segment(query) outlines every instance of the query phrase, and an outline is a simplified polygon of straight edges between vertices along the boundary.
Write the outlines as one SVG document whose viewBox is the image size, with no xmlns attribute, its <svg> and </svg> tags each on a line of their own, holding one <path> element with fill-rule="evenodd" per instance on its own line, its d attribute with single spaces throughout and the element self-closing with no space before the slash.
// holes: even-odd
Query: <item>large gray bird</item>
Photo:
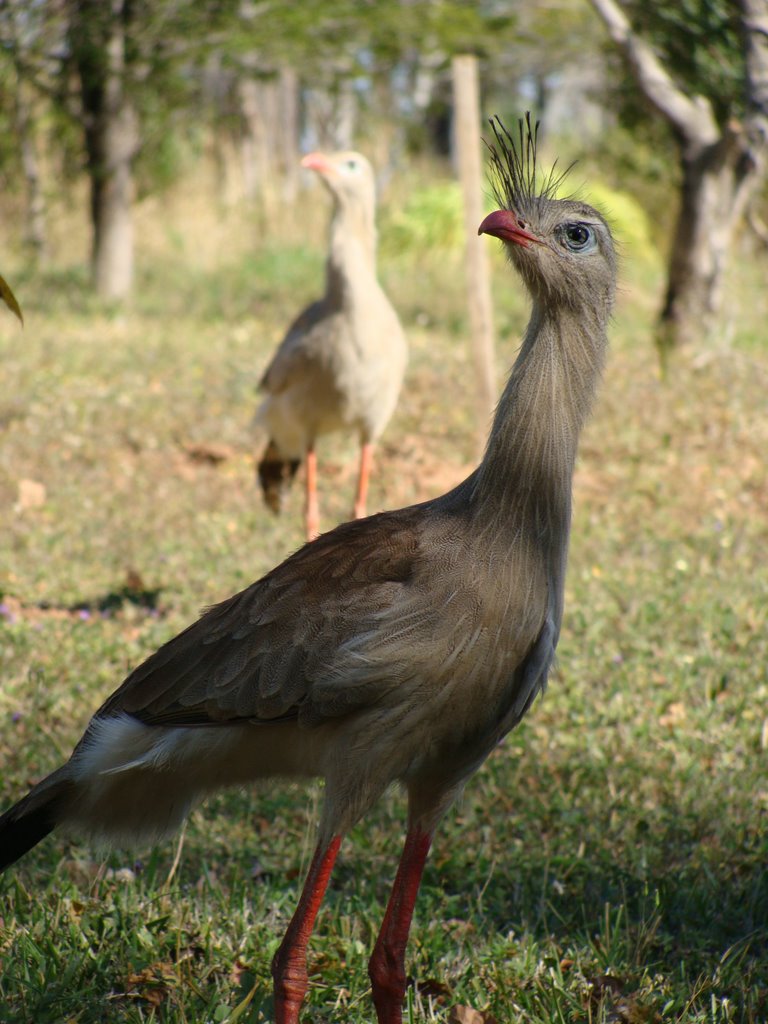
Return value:
<svg viewBox="0 0 768 1024">
<path fill-rule="evenodd" d="M 396 406 L 407 361 L 407 343 L 396 313 L 378 281 L 376 270 L 375 185 L 372 167 L 360 153 L 347 151 L 330 154 L 313 153 L 304 158 L 301 165 L 316 172 L 333 197 L 325 294 L 301 313 L 288 330 L 260 382 L 266 396 L 256 412 L 255 425 L 263 440 L 257 471 L 268 506 L 278 512 L 286 489 L 302 460 L 306 460 L 305 524 L 307 539 L 312 539 L 319 531 L 316 442 L 321 435 L 345 429 L 356 431 L 360 442 L 360 462 L 353 516 L 364 517 L 374 444 L 384 430 Z"/>
<path fill-rule="evenodd" d="M 554 198 L 554 177 L 536 183 L 535 132 L 529 121 L 514 144 L 499 126 L 493 159 L 500 209 L 486 217 L 479 231 L 501 238 L 532 299 L 532 316 L 496 413 L 482 463 L 451 492 L 421 504 L 341 525 L 305 546 L 262 579 L 214 608 L 142 663 L 96 713 L 70 759 L 0 818 L 0 866 L 9 865 L 57 826 L 119 842 L 160 838 L 176 828 L 196 800 L 218 787 L 274 776 L 321 776 L 326 785 L 317 846 L 300 900 L 273 963 L 276 1024 L 296 1024 L 307 985 L 306 947 L 342 837 L 392 783 L 400 782 L 408 796 L 407 837 L 386 913 L 369 965 L 378 1024 L 401 1024 L 407 938 L 420 878 L 436 826 L 466 781 L 544 689 L 560 631 L 571 508 L 571 485 L 578 440 L 602 371 L 617 262 L 609 229 L 601 215 L 583 202 Z"/>
</svg>

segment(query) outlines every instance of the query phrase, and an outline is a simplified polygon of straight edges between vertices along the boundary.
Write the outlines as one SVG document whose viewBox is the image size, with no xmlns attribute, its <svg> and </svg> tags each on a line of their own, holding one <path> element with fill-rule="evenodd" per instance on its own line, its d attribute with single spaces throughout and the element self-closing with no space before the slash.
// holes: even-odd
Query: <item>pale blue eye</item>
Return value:
<svg viewBox="0 0 768 1024">
<path fill-rule="evenodd" d="M 594 248 L 596 243 L 595 234 L 592 228 L 587 224 L 580 222 L 573 222 L 563 226 L 561 233 L 563 244 L 570 250 L 574 252 L 582 252 L 589 251 Z"/>
</svg>

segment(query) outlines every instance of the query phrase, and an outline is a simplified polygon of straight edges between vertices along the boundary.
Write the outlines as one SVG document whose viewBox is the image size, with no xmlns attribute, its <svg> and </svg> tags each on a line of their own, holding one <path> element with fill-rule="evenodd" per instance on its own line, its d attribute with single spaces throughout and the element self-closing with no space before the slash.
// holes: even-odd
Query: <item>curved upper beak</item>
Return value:
<svg viewBox="0 0 768 1024">
<path fill-rule="evenodd" d="M 333 165 L 328 158 L 322 153 L 317 151 L 306 155 L 301 161 L 301 167 L 321 173 L 326 173 L 333 170 Z"/>
<path fill-rule="evenodd" d="M 513 242 L 524 247 L 529 247 L 532 243 L 543 244 L 540 239 L 526 231 L 521 227 L 515 214 L 508 210 L 500 209 L 489 214 L 482 222 L 478 229 L 478 235 L 485 233 L 499 238 L 505 241 Z"/>
</svg>

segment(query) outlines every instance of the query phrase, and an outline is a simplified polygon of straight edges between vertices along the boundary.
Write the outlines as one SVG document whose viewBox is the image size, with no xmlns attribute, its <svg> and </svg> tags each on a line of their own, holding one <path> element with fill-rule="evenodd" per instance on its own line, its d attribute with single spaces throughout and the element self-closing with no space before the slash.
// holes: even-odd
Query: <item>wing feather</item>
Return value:
<svg viewBox="0 0 768 1024">
<path fill-rule="evenodd" d="M 406 587 L 420 557 L 418 518 L 408 509 L 346 524 L 301 549 L 265 577 L 229 599 L 207 610 L 200 619 L 159 649 L 132 673 L 96 714 L 100 717 L 124 711 L 149 724 L 211 724 L 243 719 L 254 721 L 293 717 L 312 700 L 315 680 L 334 676 L 333 663 L 338 651 L 353 642 L 368 620 L 397 599 L 394 588 Z M 324 703 L 323 716 L 350 704 L 342 697 Z"/>
</svg>

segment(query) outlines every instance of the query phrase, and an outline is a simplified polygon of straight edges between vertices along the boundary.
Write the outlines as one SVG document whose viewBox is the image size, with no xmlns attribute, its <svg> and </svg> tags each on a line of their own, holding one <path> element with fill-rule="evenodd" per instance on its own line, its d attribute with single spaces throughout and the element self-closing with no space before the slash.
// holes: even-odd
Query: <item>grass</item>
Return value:
<svg viewBox="0 0 768 1024">
<path fill-rule="evenodd" d="M 682 357 L 668 381 L 659 382 L 649 332 L 659 280 L 627 254 L 605 388 L 582 445 L 560 668 L 545 697 L 475 777 L 438 834 L 419 899 L 409 952 L 410 1020 L 429 1022 L 749 1022 L 768 1020 L 768 785 L 768 644 L 766 350 L 760 260 L 742 260 L 730 343 Z M 241 210 L 209 212 L 174 196 L 162 219 L 156 205 L 142 208 L 140 288 L 132 308 L 122 313 L 93 301 L 77 261 L 42 275 L 3 265 L 26 314 L 23 335 L 7 315 L 0 320 L 0 500 L 5 528 L 0 558 L 0 800 L 3 807 L 66 757 L 94 708 L 130 668 L 206 606 L 260 575 L 301 542 L 299 487 L 284 519 L 269 517 L 255 493 L 247 430 L 257 377 L 292 312 L 317 291 L 323 258 L 316 244 L 323 210 L 295 223 L 283 242 L 253 238 Z M 153 850 L 101 852 L 67 838 L 48 839 L 0 879 L 0 1018 L 4 1024 L 78 1022 L 254 1022 L 271 1019 L 269 965 L 311 853 L 321 788 L 278 785 L 220 795 L 195 812 L 179 841 Z M 371 504 L 391 508 L 437 493 L 464 476 L 476 453 L 470 354 L 466 350 L 459 256 L 411 251 L 389 252 L 381 270 L 407 324 L 413 354 L 402 402 L 381 447 Z M 402 835 L 403 801 L 393 792 L 348 837 L 312 942 L 308 1021 L 370 1022 L 366 961 L 381 918 Z M 322 507 L 326 526 L 347 515 L 354 479 L 354 444 L 338 437 L 322 445 Z M 500 371 L 510 363 L 526 311 L 519 287 L 495 258 Z"/>
</svg>

